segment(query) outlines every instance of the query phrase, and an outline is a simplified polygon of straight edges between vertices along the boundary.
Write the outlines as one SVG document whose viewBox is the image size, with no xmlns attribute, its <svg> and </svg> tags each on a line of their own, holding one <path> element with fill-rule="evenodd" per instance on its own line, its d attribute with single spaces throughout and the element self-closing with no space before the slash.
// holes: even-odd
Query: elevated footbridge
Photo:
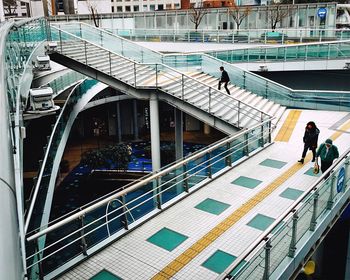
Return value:
<svg viewBox="0 0 350 280">
<path fill-rule="evenodd" d="M 45 236 L 51 241 L 40 251 L 28 257 L 29 268 L 40 262 L 45 268 L 45 280 L 55 277 L 65 271 L 60 279 L 73 276 L 88 280 L 103 270 L 123 279 L 232 279 L 256 279 L 265 277 L 271 279 L 287 279 L 299 270 L 309 254 L 324 237 L 349 203 L 348 148 L 350 125 L 349 114 L 340 112 L 324 112 L 289 110 L 272 136 L 276 141 L 270 145 L 271 131 L 266 127 L 258 126 L 225 139 L 174 164 L 148 176 L 142 180 L 76 211 L 62 220 L 54 221 L 37 233 L 30 233 L 27 238 L 29 244 Z M 303 165 L 297 162 L 302 149 L 299 143 L 304 131 L 305 123 L 311 119 L 323 119 L 317 123 L 321 131 L 320 140 L 332 138 L 342 155 L 325 174 L 315 176 L 312 172 L 311 154 L 307 156 Z M 36 256 L 42 256 L 33 262 Z M 72 269 L 77 262 L 82 262 Z"/>
</svg>

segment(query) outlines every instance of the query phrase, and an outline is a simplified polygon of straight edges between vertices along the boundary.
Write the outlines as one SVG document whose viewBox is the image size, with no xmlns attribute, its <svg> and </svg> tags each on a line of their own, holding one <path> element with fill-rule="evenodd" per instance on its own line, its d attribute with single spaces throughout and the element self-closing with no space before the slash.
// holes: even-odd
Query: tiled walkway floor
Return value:
<svg viewBox="0 0 350 280">
<path fill-rule="evenodd" d="M 319 143 L 332 135 L 338 137 L 335 142 L 341 153 L 349 147 L 350 133 L 344 133 L 335 135 L 336 131 L 343 124 L 333 125 L 348 114 L 339 112 L 302 111 L 296 122 L 296 126 L 292 131 L 287 142 L 277 142 L 240 165 L 211 182 L 198 191 L 119 240 L 70 271 L 63 275 L 60 279 L 75 279 L 72 275 L 81 279 L 89 279 L 99 272 L 104 269 L 123 279 L 160 279 L 164 276 L 170 279 L 214 279 L 244 251 L 250 243 L 257 239 L 269 225 L 283 213 L 317 178 L 312 172 L 312 163 L 308 161 L 303 165 L 296 163 L 301 155 L 303 143 L 302 138 L 307 121 L 314 120 L 321 131 Z M 276 135 L 288 115 L 288 110 L 275 132 Z M 264 197 L 263 193 L 268 189 L 270 194 Z M 238 208 L 241 212 L 240 216 L 235 215 Z"/>
</svg>

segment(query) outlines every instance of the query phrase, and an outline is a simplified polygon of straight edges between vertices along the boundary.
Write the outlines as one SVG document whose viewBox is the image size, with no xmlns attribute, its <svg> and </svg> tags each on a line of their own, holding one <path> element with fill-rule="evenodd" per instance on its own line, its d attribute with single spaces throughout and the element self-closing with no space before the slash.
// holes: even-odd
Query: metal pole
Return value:
<svg viewBox="0 0 350 280">
<path fill-rule="evenodd" d="M 150 123 L 151 143 L 152 165 L 152 169 L 153 171 L 157 171 L 159 170 L 161 166 L 160 155 L 160 139 L 159 118 L 159 107 L 157 95 L 155 93 L 151 94 L 150 103 Z"/>
<path fill-rule="evenodd" d="M 269 279 L 270 271 L 270 255 L 272 246 L 271 245 L 270 239 L 269 238 L 266 242 L 265 247 L 265 264 L 264 271 L 263 280 L 267 280 Z"/>
<path fill-rule="evenodd" d="M 313 210 L 310 226 L 310 231 L 314 231 L 316 227 L 317 223 L 316 219 L 317 219 L 318 202 L 318 200 L 319 194 L 317 189 L 314 194 L 313 206 Z"/>
<path fill-rule="evenodd" d="M 295 212 L 292 219 L 293 220 L 292 229 L 291 243 L 290 244 L 288 256 L 292 258 L 295 256 L 296 247 L 297 231 L 298 217 L 299 219 L 298 213 L 296 210 Z"/>
<path fill-rule="evenodd" d="M 245 156 L 249 156 L 249 146 L 248 148 L 249 142 L 249 132 L 246 132 L 244 135 L 245 140 L 244 143 L 245 143 L 244 146 L 244 152 Z"/>
<path fill-rule="evenodd" d="M 125 196 L 124 194 L 121 198 L 122 203 L 123 207 L 122 206 L 123 212 L 123 221 L 124 227 L 127 231 L 129 229 L 128 224 L 127 213 L 126 202 Z"/>
<path fill-rule="evenodd" d="M 210 152 L 208 153 L 207 154 L 207 168 L 208 176 L 211 180 L 212 176 L 212 172 L 211 161 L 211 156 Z"/>
<path fill-rule="evenodd" d="M 178 160 L 182 158 L 183 158 L 183 115 L 182 111 L 176 108 L 175 109 L 175 133 L 175 159 Z"/>
<path fill-rule="evenodd" d="M 84 216 L 85 215 L 79 217 L 79 218 L 81 225 L 80 236 L 81 234 L 81 246 L 82 252 L 84 256 L 88 256 L 87 251 L 87 245 L 85 236 L 84 223 Z"/>
<path fill-rule="evenodd" d="M 226 148 L 227 154 L 226 152 L 225 162 L 226 166 L 231 166 L 232 162 L 231 153 L 231 142 L 229 142 L 226 144 Z"/>
<path fill-rule="evenodd" d="M 331 176 L 330 183 L 330 193 L 327 203 L 327 209 L 330 210 L 331 210 L 334 202 L 333 203 L 334 193 L 334 186 L 335 178 L 334 171 L 335 170 L 331 171 L 330 176 Z"/>
</svg>

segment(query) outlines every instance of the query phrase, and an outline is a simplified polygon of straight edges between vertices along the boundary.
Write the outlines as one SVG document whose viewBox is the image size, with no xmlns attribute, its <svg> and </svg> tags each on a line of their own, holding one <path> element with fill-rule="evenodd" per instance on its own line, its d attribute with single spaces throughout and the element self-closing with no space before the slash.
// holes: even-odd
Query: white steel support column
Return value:
<svg viewBox="0 0 350 280">
<path fill-rule="evenodd" d="M 161 166 L 160 155 L 160 138 L 159 117 L 159 106 L 158 99 L 156 94 L 152 94 L 150 100 L 150 123 L 151 145 L 152 167 L 153 172 L 159 170 Z"/>
<path fill-rule="evenodd" d="M 175 159 L 177 160 L 182 158 L 183 156 L 183 115 L 182 111 L 176 108 L 175 109 Z"/>
<path fill-rule="evenodd" d="M 22 12 L 21 1 L 16 1 L 17 9 L 16 7 L 17 12 L 17 16 L 20 17 L 22 16 Z"/>
<path fill-rule="evenodd" d="M 138 131 L 138 127 L 137 110 L 137 100 L 135 100 L 137 99 L 133 100 L 133 124 L 134 136 L 134 140 L 137 140 L 139 137 Z"/>
<path fill-rule="evenodd" d="M 3 5 L 3 1 L 0 1 L 0 22 L 6 21 L 5 20 L 5 18 Z"/>
<path fill-rule="evenodd" d="M 118 142 L 119 144 L 122 140 L 122 136 L 121 121 L 120 106 L 120 102 L 117 102 L 116 107 L 117 105 L 116 109 L 117 127 L 117 136 Z"/>
</svg>

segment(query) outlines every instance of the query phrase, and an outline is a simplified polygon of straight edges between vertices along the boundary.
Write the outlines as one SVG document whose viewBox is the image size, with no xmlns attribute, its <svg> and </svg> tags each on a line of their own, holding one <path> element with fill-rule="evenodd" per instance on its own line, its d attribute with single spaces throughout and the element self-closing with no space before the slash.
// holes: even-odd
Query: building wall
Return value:
<svg viewBox="0 0 350 280">
<path fill-rule="evenodd" d="M 93 1 L 78 1 L 77 4 L 77 9 L 76 9 L 78 14 L 90 14 L 89 7 L 90 6 L 94 7 L 97 11 L 98 14 L 105 13 L 110 13 L 111 11 L 111 0 L 97 0 Z"/>
</svg>

